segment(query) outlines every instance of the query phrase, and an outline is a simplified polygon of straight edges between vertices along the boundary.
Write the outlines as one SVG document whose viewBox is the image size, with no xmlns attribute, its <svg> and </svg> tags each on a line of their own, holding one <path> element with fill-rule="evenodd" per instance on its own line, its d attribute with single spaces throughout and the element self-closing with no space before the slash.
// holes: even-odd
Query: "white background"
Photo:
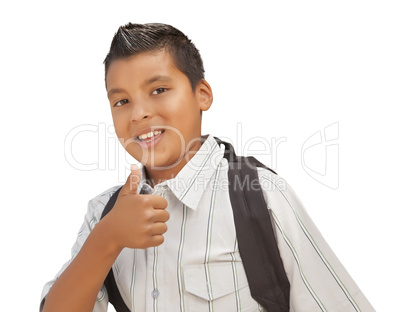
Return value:
<svg viewBox="0 0 402 312">
<path fill-rule="evenodd" d="M 128 22 L 164 22 L 179 28 L 193 40 L 203 56 L 207 80 L 214 90 L 214 105 L 204 116 L 203 132 L 236 140 L 241 122 L 243 144 L 252 137 L 287 138 L 278 147 L 276 164 L 269 155 L 256 156 L 275 169 L 293 187 L 328 242 L 377 311 L 396 311 L 400 305 L 401 247 L 401 136 L 402 72 L 402 9 L 399 1 L 210 1 L 65 1 L 25 1 L 1 3 L 0 11 L 1 165 L 2 188 L 1 239 L 2 297 L 0 311 L 37 311 L 43 285 L 52 278 L 67 260 L 90 199 L 110 187 L 124 182 L 131 161 L 119 146 L 119 157 L 113 135 L 87 131 L 76 136 L 69 151 L 65 149 L 66 139 L 76 127 L 109 127 L 112 123 L 104 86 L 103 65 L 112 37 L 119 26 Z M 333 123 L 339 123 L 339 132 L 335 147 L 339 148 L 339 157 L 328 148 L 327 172 L 339 167 L 331 181 L 340 187 L 331 188 L 312 178 L 302 166 L 302 145 L 309 137 Z M 325 163 L 325 150 L 319 147 L 306 159 L 309 167 L 321 172 Z M 65 153 L 73 154 L 80 163 L 95 163 L 95 170 L 87 171 L 79 169 L 66 159 Z M 108 150 L 98 149 L 98 133 Z M 120 168 L 115 162 L 120 157 Z"/>
</svg>

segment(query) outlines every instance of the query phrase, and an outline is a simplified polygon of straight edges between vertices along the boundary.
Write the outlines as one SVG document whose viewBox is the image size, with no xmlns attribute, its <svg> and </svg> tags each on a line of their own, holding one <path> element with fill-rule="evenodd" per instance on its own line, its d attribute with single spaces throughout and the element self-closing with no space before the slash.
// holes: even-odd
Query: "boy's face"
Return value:
<svg viewBox="0 0 402 312">
<path fill-rule="evenodd" d="M 143 53 L 127 58 L 115 60 L 111 63 L 106 78 L 107 91 L 116 133 L 120 141 L 129 154 L 146 166 L 147 170 L 164 170 L 174 168 L 179 162 L 183 163 L 183 156 L 192 154 L 200 147 L 201 127 L 201 111 L 207 110 L 212 102 L 212 92 L 207 82 L 203 79 L 193 92 L 189 79 L 175 65 L 169 53 L 161 51 Z"/>
</svg>

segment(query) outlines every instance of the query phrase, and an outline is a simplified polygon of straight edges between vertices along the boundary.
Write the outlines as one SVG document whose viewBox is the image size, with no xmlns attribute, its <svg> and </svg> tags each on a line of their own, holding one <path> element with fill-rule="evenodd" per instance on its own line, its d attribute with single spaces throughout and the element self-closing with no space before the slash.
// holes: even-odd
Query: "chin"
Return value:
<svg viewBox="0 0 402 312">
<path fill-rule="evenodd" d="M 177 155 L 177 157 L 169 157 L 169 159 L 162 157 L 157 157 L 154 161 L 150 161 L 145 164 L 146 169 L 163 171 L 166 170 L 171 170 L 173 169 L 181 163 L 182 158 Z"/>
</svg>

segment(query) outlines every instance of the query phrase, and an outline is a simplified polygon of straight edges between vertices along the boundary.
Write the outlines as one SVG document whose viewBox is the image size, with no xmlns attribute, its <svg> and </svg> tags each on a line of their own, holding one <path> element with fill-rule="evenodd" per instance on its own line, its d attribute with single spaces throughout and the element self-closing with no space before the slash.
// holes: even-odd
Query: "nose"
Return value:
<svg viewBox="0 0 402 312">
<path fill-rule="evenodd" d="M 132 122 L 138 122 L 144 119 L 151 117 L 152 114 L 151 113 L 149 105 L 146 105 L 146 103 L 138 101 L 133 105 L 131 117 L 131 119 Z"/>
</svg>

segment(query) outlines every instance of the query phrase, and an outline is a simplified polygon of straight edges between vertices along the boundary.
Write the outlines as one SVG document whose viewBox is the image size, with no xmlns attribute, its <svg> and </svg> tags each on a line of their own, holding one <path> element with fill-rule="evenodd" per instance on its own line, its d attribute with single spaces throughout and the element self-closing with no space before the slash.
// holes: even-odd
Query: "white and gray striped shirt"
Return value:
<svg viewBox="0 0 402 312">
<path fill-rule="evenodd" d="M 232 209 L 229 197 L 227 160 L 223 157 L 224 147 L 218 145 L 212 136 L 209 136 L 202 146 L 175 178 L 159 184 L 152 188 L 141 179 L 139 188 L 142 193 L 150 193 L 162 195 L 167 199 L 170 217 L 164 243 L 158 247 L 145 249 L 124 249 L 114 263 L 113 269 L 117 284 L 125 303 L 132 311 L 141 312 L 157 311 L 162 312 L 202 312 L 261 311 L 249 291 L 247 280 L 238 249 Z M 259 178 L 272 220 L 282 261 L 291 286 L 290 291 L 290 311 L 299 312 L 329 311 L 336 312 L 360 311 L 369 312 L 374 310 L 330 248 L 306 212 L 300 201 L 288 184 L 280 177 L 263 168 L 258 168 Z M 77 254 L 90 232 L 100 219 L 103 210 L 110 197 L 121 185 L 117 185 L 107 190 L 90 200 L 84 222 L 72 250 L 72 259 Z M 102 287 L 94 308 L 96 312 L 107 311 L 108 300 L 106 290 Z M 55 279 L 45 285 L 42 294 L 44 299 Z M 69 264 L 71 260 L 62 267 L 56 278 L 60 275 Z"/>
</svg>

